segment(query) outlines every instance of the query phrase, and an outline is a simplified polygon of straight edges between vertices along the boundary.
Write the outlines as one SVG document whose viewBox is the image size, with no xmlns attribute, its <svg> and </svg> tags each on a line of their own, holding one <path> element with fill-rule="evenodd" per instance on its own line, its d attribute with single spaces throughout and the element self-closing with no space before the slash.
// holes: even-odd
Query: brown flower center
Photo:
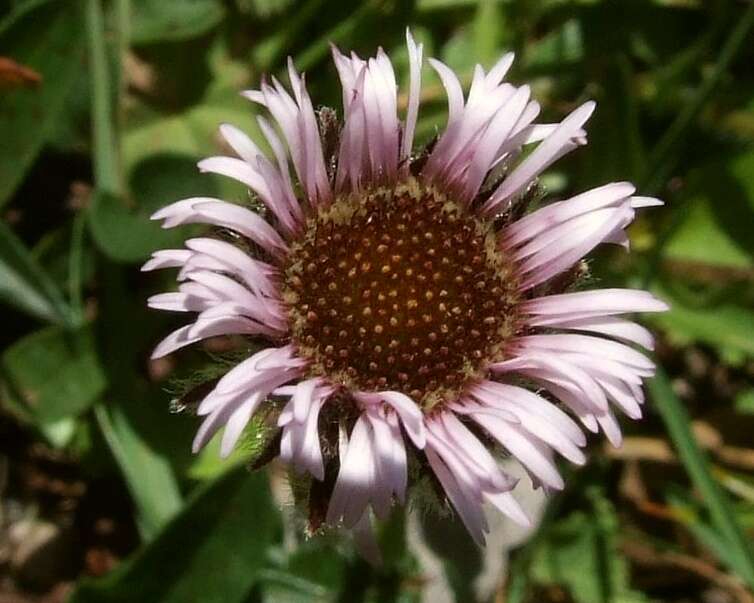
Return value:
<svg viewBox="0 0 754 603">
<path fill-rule="evenodd" d="M 413 180 L 388 190 L 380 189 L 370 194 L 343 198 L 308 220 L 305 235 L 292 246 L 285 268 L 284 298 L 289 305 L 292 335 L 300 353 L 312 360 L 311 374 L 327 376 L 332 382 L 363 391 L 396 390 L 411 396 L 425 411 L 456 396 L 469 380 L 480 376 L 488 362 L 500 357 L 503 345 L 515 331 L 516 288 L 510 265 L 497 248 L 492 226 L 456 203 L 431 190 L 423 189 Z"/>
</svg>

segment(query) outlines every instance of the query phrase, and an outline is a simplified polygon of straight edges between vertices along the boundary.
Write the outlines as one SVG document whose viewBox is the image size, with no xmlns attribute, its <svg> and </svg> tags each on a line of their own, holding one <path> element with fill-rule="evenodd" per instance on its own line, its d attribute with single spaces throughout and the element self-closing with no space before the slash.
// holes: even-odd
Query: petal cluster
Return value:
<svg viewBox="0 0 754 603">
<path fill-rule="evenodd" d="M 455 401 L 427 411 L 403 393 L 394 391 L 347 391 L 314 368 L 291 336 L 291 325 L 281 291 L 282 267 L 290 248 L 306 229 L 307 217 L 329 206 L 338 196 L 389 187 L 407 179 L 441 191 L 479 217 L 502 216 L 523 198 L 536 178 L 556 160 L 587 141 L 583 127 L 596 106 L 588 101 L 556 124 L 534 123 L 541 109 L 528 88 L 504 81 L 514 56 L 507 54 L 487 72 L 477 65 L 467 96 L 453 70 L 437 60 L 429 59 L 448 95 L 448 121 L 423 162 L 414 162 L 413 140 L 418 116 L 423 49 L 408 33 L 409 79 L 405 116 L 399 115 L 396 76 L 388 56 L 381 50 L 367 60 L 332 49 L 343 92 L 343 122 L 332 168 L 325 156 L 317 117 L 303 77 L 288 61 L 289 90 L 276 77 L 243 95 L 268 111 L 271 121 L 258 116 L 259 127 L 273 153 L 269 158 L 244 132 L 225 124 L 219 130 L 235 156 L 214 156 L 199 163 L 200 170 L 228 176 L 246 185 L 268 209 L 265 217 L 239 205 L 212 198 L 189 198 L 169 205 L 153 215 L 167 228 L 185 224 L 205 224 L 231 231 L 246 241 L 243 247 L 213 237 L 186 240 L 185 248 L 157 251 L 142 269 L 178 268 L 178 290 L 149 298 L 152 308 L 195 314 L 191 322 L 168 335 L 155 349 L 155 358 L 206 338 L 230 334 L 247 336 L 257 350 L 222 377 L 197 408 L 203 422 L 194 441 L 195 452 L 223 427 L 222 454 L 229 455 L 254 413 L 265 403 L 278 409 L 275 420 L 281 434 L 279 456 L 296 471 L 321 482 L 329 471 L 336 471 L 326 519 L 364 533 L 372 514 L 384 519 L 394 503 L 404 503 L 409 483 L 409 459 L 414 456 L 442 489 L 475 540 L 482 544 L 487 526 L 483 508 L 490 504 L 520 523 L 529 521 L 511 493 L 517 482 L 502 471 L 497 460 L 501 450 L 519 460 L 536 484 L 551 490 L 564 487 L 555 456 L 582 465 L 586 440 L 583 430 L 602 431 L 615 446 L 622 440 L 615 409 L 634 419 L 641 417 L 642 380 L 653 374 L 653 363 L 637 348 L 652 349 L 651 333 L 622 314 L 665 311 L 667 305 L 642 290 L 610 289 L 542 295 L 542 285 L 568 271 L 601 242 L 629 246 L 625 231 L 639 208 L 659 204 L 657 200 L 637 196 L 631 183 L 613 183 L 549 204 L 499 229 L 496 243 L 511 261 L 520 297 L 518 334 L 505 344 L 504 355 L 485 364 L 485 378 L 470 383 Z M 346 394 L 350 408 L 337 426 L 336 463 L 322 455 L 322 415 Z"/>
</svg>

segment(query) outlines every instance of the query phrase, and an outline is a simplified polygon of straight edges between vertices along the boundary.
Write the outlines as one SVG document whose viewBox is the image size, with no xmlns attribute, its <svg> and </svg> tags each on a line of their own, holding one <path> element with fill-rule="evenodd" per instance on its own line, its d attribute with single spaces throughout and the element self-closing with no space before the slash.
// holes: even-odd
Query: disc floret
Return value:
<svg viewBox="0 0 754 603">
<path fill-rule="evenodd" d="M 466 384 L 483 375 L 486 364 L 501 360 L 505 343 L 515 332 L 516 287 L 513 270 L 497 246 L 493 225 L 434 189 L 412 179 L 396 186 L 342 197 L 308 218 L 304 236 L 292 245 L 284 273 L 283 295 L 289 307 L 292 338 L 302 355 L 311 359 L 311 376 L 323 376 L 351 391 L 400 391 L 413 398 L 426 412 L 442 402 L 456 399 Z"/>
</svg>

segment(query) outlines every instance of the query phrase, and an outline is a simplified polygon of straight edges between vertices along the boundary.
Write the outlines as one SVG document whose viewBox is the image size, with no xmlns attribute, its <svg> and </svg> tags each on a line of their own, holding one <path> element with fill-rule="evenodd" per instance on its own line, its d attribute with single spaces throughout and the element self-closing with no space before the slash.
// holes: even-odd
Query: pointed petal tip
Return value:
<svg viewBox="0 0 754 603">
<path fill-rule="evenodd" d="M 433 68 L 437 69 L 441 69 L 445 67 L 444 63 L 443 63 L 439 60 L 433 57 L 428 57 L 427 60 Z"/>
<path fill-rule="evenodd" d="M 648 308 L 642 308 L 641 312 L 664 312 L 668 311 L 672 308 L 670 304 L 664 300 L 656 296 L 649 292 L 646 292 L 650 298 L 652 303 L 652 306 Z"/>
<path fill-rule="evenodd" d="M 631 207 L 635 209 L 649 207 L 657 207 L 665 205 L 664 201 L 657 198 L 652 197 L 640 196 L 635 196 L 631 198 Z"/>
<path fill-rule="evenodd" d="M 164 352 L 165 351 L 161 349 L 161 346 L 157 346 L 153 351 L 150 356 L 150 360 L 157 360 L 164 357 L 168 355 L 168 353 Z"/>
<path fill-rule="evenodd" d="M 239 129 L 232 124 L 225 122 L 221 122 L 218 127 L 218 129 L 223 136 L 226 137 L 226 134 L 231 134 Z"/>
</svg>

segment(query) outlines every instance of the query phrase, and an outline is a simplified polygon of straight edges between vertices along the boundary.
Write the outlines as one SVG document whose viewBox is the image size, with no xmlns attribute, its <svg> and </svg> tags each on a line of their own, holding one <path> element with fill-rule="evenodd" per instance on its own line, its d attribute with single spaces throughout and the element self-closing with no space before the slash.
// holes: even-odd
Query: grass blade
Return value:
<svg viewBox="0 0 754 603">
<path fill-rule="evenodd" d="M 684 407 L 673 391 L 669 380 L 662 368 L 658 368 L 657 375 L 649 383 L 649 389 L 655 404 L 666 426 L 668 433 L 691 480 L 701 496 L 709 513 L 713 526 L 726 541 L 729 548 L 730 559 L 735 559 L 735 570 L 750 587 L 754 587 L 754 557 L 746 536 L 735 515 L 728 498 L 712 474 L 709 460 L 696 442 L 691 429 L 689 417 Z"/>
<path fill-rule="evenodd" d="M 726 40 L 716 60 L 714 69 L 710 76 L 705 79 L 688 103 L 684 106 L 651 153 L 647 165 L 654 166 L 653 171 L 648 174 L 640 188 L 647 194 L 656 194 L 662 187 L 666 179 L 674 167 L 679 155 L 671 153 L 682 141 L 687 130 L 704 106 L 712 94 L 717 89 L 721 79 L 735 56 L 746 40 L 751 29 L 754 25 L 754 3 L 751 3 Z"/>
<path fill-rule="evenodd" d="M 4 223 L 0 222 L 0 302 L 7 303 L 39 319 L 68 327 L 74 326 L 70 310 L 56 284 L 39 264 L 20 239 Z"/>
</svg>

